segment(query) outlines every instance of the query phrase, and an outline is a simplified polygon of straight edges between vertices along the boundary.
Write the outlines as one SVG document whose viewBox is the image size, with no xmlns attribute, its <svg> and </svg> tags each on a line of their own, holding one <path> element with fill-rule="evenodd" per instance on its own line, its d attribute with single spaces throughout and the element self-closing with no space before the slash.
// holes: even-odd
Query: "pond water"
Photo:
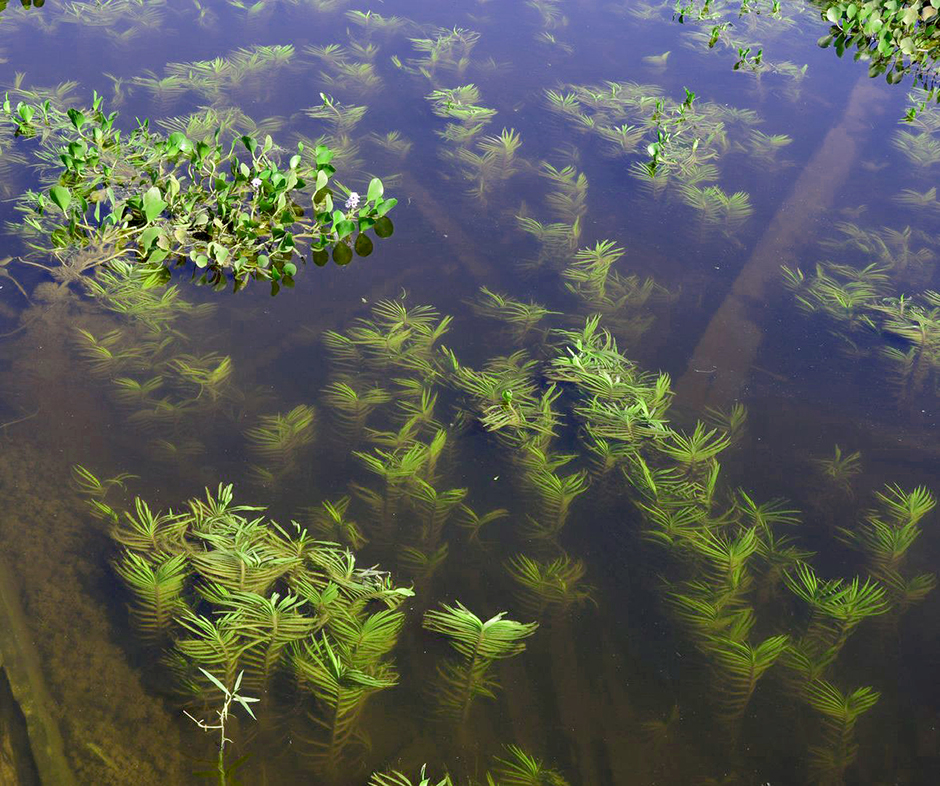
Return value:
<svg viewBox="0 0 940 786">
<path fill-rule="evenodd" d="M 867 66 L 816 45 L 830 27 L 813 3 L 691 4 L 582 0 L 481 1 L 191 0 L 30 3 L 0 10 L 0 80 L 12 100 L 89 108 L 96 90 L 127 135 L 145 117 L 153 130 L 195 140 L 269 134 L 279 150 L 333 148 L 337 204 L 382 177 L 396 231 L 350 265 L 302 266 L 289 290 L 255 280 L 239 293 L 194 284 L 192 264 L 175 269 L 170 286 L 145 289 L 134 273 L 32 248 L 18 196 L 53 186 L 59 161 L 4 120 L 0 134 L 0 211 L 5 225 L 0 272 L 0 596 L 3 600 L 2 770 L 11 783 L 166 784 L 217 780 L 218 730 L 207 730 L 224 698 L 198 667 L 254 699 L 255 721 L 237 704 L 226 724 L 225 776 L 246 784 L 329 783 L 419 783 L 422 764 L 432 782 L 523 784 L 928 784 L 940 780 L 940 593 L 932 591 L 940 547 L 933 501 L 940 461 L 936 403 L 940 385 L 939 205 L 940 107 L 920 104 L 917 87 L 869 78 Z M 187 507 L 187 499 L 225 496 L 218 484 L 234 484 L 234 504 L 267 507 L 267 513 Z M 147 527 L 134 498 L 178 516 Z"/>
</svg>

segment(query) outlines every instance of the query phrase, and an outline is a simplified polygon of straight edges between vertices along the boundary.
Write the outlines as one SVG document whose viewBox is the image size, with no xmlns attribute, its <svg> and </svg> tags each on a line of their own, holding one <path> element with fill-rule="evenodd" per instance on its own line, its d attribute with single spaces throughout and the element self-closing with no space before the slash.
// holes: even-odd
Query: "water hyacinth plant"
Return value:
<svg viewBox="0 0 940 786">
<path fill-rule="evenodd" d="M 326 265 L 330 254 L 338 265 L 348 265 L 355 253 L 365 257 L 373 251 L 370 229 L 379 237 L 389 237 L 394 229 L 387 215 L 397 200 L 385 199 L 382 181 L 373 177 L 364 198 L 351 191 L 343 203 L 333 199 L 331 151 L 322 145 L 309 152 L 301 143 L 283 166 L 280 150 L 269 135 L 261 141 L 246 135 L 225 145 L 217 132 L 211 141 L 194 141 L 178 130 L 165 137 L 152 131 L 147 120 L 125 135 L 117 126 L 117 113 L 104 114 L 102 98 L 96 94 L 90 110 L 65 109 L 48 100 L 36 105 L 4 99 L 0 118 L 15 127 L 15 135 L 37 139 L 43 169 L 55 175 L 55 183 L 46 191 L 27 191 L 18 201 L 27 246 L 39 254 L 50 254 L 64 263 L 77 254 L 89 259 L 86 269 L 120 259 L 134 262 L 145 269 L 151 287 L 168 281 L 171 267 L 192 263 L 199 281 L 221 288 L 231 279 L 237 292 L 253 279 L 271 281 L 273 294 L 283 285 L 291 287 L 306 244 L 315 265 Z"/>
</svg>

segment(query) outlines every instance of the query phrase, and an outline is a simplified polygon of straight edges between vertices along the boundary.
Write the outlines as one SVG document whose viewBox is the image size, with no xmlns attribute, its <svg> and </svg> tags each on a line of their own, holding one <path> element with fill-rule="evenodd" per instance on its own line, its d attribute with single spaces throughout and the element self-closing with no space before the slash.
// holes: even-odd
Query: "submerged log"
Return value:
<svg viewBox="0 0 940 786">
<path fill-rule="evenodd" d="M 795 183 L 789 196 L 779 208 L 723 302 L 711 319 L 693 354 L 686 371 L 676 385 L 678 403 L 696 411 L 708 406 L 720 407 L 735 403 L 745 385 L 762 341 L 769 305 L 776 300 L 773 288 L 780 289 L 781 266 L 798 264 L 804 251 L 814 239 L 820 218 L 827 215 L 837 191 L 846 180 L 871 127 L 870 118 L 883 108 L 882 89 L 865 75 L 856 84 L 851 93 L 841 121 L 832 128 Z"/>
<path fill-rule="evenodd" d="M 25 719 L 35 765 L 42 783 L 68 786 L 76 782 L 66 759 L 61 733 L 52 710 L 54 705 L 44 682 L 39 664 L 39 657 L 28 630 L 15 586 L 1 557 L 0 560 L 0 654 L 13 695 L 19 705 Z"/>
</svg>

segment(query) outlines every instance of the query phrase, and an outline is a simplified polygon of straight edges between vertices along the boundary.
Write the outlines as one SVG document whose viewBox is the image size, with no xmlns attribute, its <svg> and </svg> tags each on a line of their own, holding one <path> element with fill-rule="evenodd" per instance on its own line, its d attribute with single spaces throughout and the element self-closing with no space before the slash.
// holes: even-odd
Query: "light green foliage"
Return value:
<svg viewBox="0 0 940 786">
<path fill-rule="evenodd" d="M 459 602 L 452 606 L 441 603 L 441 609 L 426 611 L 423 624 L 427 630 L 446 636 L 460 658 L 442 661 L 438 666 L 439 685 L 437 694 L 442 712 L 465 724 L 472 705 L 477 697 L 495 698 L 498 683 L 489 670 L 496 660 L 517 656 L 525 649 L 524 639 L 532 635 L 538 627 L 537 623 L 521 623 L 505 618 L 504 612 L 484 621 Z"/>
<path fill-rule="evenodd" d="M 442 139 L 465 148 L 471 141 L 475 140 L 496 114 L 496 110 L 485 107 L 480 104 L 481 98 L 478 88 L 473 84 L 467 84 L 455 88 L 437 89 L 431 92 L 427 97 L 435 116 L 449 120 L 443 131 L 436 132 Z M 496 144 L 492 146 L 498 155 L 500 147 L 504 156 L 508 149 L 502 138 L 496 138 Z M 513 152 L 518 145 L 518 139 L 512 136 L 508 150 Z"/>
<path fill-rule="evenodd" d="M 408 69 L 425 76 L 432 84 L 436 84 L 443 75 L 463 78 L 471 62 L 470 56 L 481 35 L 478 32 L 461 28 L 434 28 L 428 38 L 412 38 L 411 43 L 419 57 L 408 62 Z"/>
<path fill-rule="evenodd" d="M 632 159 L 632 172 L 644 180 L 655 196 L 672 186 L 682 201 L 697 211 L 703 226 L 718 224 L 729 235 L 738 229 L 751 212 L 749 197 L 745 192 L 727 193 L 716 182 L 720 175 L 717 163 L 724 155 L 735 150 L 745 152 L 764 166 L 787 141 L 787 137 L 766 135 L 752 128 L 761 118 L 747 110 L 738 110 L 722 105 L 697 101 L 694 93 L 688 90 L 683 101 L 675 102 L 665 97 L 656 85 L 608 81 L 601 85 L 568 84 L 546 92 L 549 107 L 576 129 L 603 139 L 610 154 Z"/>
<path fill-rule="evenodd" d="M 483 286 L 476 300 L 470 304 L 476 314 L 505 324 L 510 338 L 516 343 L 523 343 L 533 331 L 539 331 L 538 324 L 547 317 L 558 314 L 533 301 L 525 303 L 508 296 L 495 292 Z"/>
<path fill-rule="evenodd" d="M 245 436 L 249 444 L 249 449 L 264 462 L 256 469 L 265 474 L 270 474 L 277 480 L 291 475 L 297 471 L 305 449 L 313 442 L 315 435 L 315 411 L 310 405 L 298 405 L 285 414 L 263 415 L 258 420 L 258 425 L 246 430 Z"/>
<path fill-rule="evenodd" d="M 114 567 L 133 595 L 132 615 L 143 636 L 168 646 L 168 662 L 176 674 L 180 690 L 191 702 L 211 698 L 220 683 L 231 686 L 238 679 L 264 697 L 266 711 L 273 711 L 270 683 L 278 673 L 293 673 L 299 686 L 310 695 L 309 713 L 322 732 L 310 740 L 311 754 L 325 770 L 334 773 L 365 739 L 358 723 L 365 702 L 373 692 L 395 685 L 397 678 L 389 657 L 405 618 L 396 608 L 414 593 L 394 585 L 388 573 L 357 567 L 354 555 L 339 544 L 312 540 L 296 523 L 286 528 L 264 518 L 262 508 L 234 504 L 231 486 L 220 486 L 216 494 L 189 501 L 179 512 L 154 512 L 137 497 L 134 514 L 128 513 L 112 527 L 112 536 L 125 550 Z M 84 488 L 96 498 L 107 483 L 93 483 L 89 471 L 75 468 Z M 324 506 L 342 515 L 333 504 Z"/>
<path fill-rule="evenodd" d="M 823 680 L 817 680 L 808 687 L 807 696 L 809 704 L 822 715 L 821 722 L 822 727 L 821 744 L 810 746 L 811 768 L 819 783 L 832 784 L 842 783 L 845 771 L 857 758 L 858 750 L 854 732 L 859 718 L 876 704 L 880 697 L 880 693 L 867 686 L 861 687 L 850 693 L 842 693 L 837 687 Z"/>
<path fill-rule="evenodd" d="M 577 607 L 592 600 L 592 588 L 582 581 L 586 570 L 584 562 L 564 554 L 551 561 L 539 561 L 520 553 L 507 562 L 507 571 L 517 585 L 520 605 L 529 615 L 540 618 L 547 614 L 565 615 Z"/>
<path fill-rule="evenodd" d="M 397 771 L 393 771 L 385 773 L 373 773 L 369 781 L 369 786 L 453 786 L 453 782 L 449 775 L 445 775 L 441 780 L 436 781 L 426 775 L 426 765 L 422 765 L 418 778 L 414 780 Z"/>
<path fill-rule="evenodd" d="M 867 556 L 872 573 L 886 588 L 893 604 L 902 611 L 912 603 L 923 599 L 937 584 L 936 576 L 930 572 L 907 577 L 904 570 L 908 551 L 921 534 L 920 522 L 936 507 L 936 499 L 924 486 L 917 487 L 909 492 L 897 486 L 887 486 L 884 491 L 876 494 L 878 507 L 868 512 L 864 519 L 855 526 L 841 529 L 844 538 Z"/>
<path fill-rule="evenodd" d="M 506 182 L 521 170 L 521 165 L 516 158 L 516 152 L 522 145 L 521 135 L 513 129 L 504 128 L 499 135 L 488 136 L 480 138 L 473 147 L 463 146 L 442 152 L 443 157 L 454 161 L 460 169 L 463 178 L 472 183 L 467 193 L 485 205 L 492 195 L 503 188 Z"/>
<path fill-rule="evenodd" d="M 506 754 L 502 757 L 496 757 L 494 761 L 495 782 L 501 786 L 568 786 L 568 781 L 557 771 L 546 765 L 543 760 L 531 755 L 517 745 L 505 745 Z"/>
<path fill-rule="evenodd" d="M 847 493 L 851 494 L 851 484 L 854 478 L 862 472 L 860 452 L 844 453 L 839 445 L 835 445 L 833 455 L 829 457 L 812 459 L 822 477 L 828 482 L 832 483 Z"/>
</svg>

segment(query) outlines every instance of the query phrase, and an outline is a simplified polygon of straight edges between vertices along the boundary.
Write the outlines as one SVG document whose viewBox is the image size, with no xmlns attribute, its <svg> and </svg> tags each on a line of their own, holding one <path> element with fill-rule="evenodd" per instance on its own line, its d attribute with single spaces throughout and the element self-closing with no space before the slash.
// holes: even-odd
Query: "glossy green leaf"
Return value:
<svg viewBox="0 0 940 786">
<path fill-rule="evenodd" d="M 381 180 L 378 178 L 373 178 L 370 182 L 367 194 L 367 200 L 374 202 L 382 198 L 384 191 L 384 187 Z"/>
<path fill-rule="evenodd" d="M 397 205 L 398 200 L 392 197 L 391 199 L 385 200 L 377 206 L 375 214 L 379 217 L 386 215 L 391 209 Z"/>
<path fill-rule="evenodd" d="M 148 223 L 154 221 L 163 211 L 167 207 L 167 203 L 163 200 L 159 188 L 153 186 L 143 195 L 142 202 L 144 217 Z"/>
<path fill-rule="evenodd" d="M 161 233 L 160 228 L 151 226 L 145 229 L 141 234 L 139 240 L 141 246 L 144 250 L 145 254 L 149 252 L 153 243 Z"/>
<path fill-rule="evenodd" d="M 71 202 L 71 195 L 70 190 L 62 186 L 57 185 L 50 188 L 50 197 L 53 203 L 61 209 L 65 214 Z"/>
<path fill-rule="evenodd" d="M 334 226 L 338 239 L 342 240 L 354 232 L 357 228 L 356 222 L 349 220 L 342 220 L 337 222 Z"/>
</svg>

